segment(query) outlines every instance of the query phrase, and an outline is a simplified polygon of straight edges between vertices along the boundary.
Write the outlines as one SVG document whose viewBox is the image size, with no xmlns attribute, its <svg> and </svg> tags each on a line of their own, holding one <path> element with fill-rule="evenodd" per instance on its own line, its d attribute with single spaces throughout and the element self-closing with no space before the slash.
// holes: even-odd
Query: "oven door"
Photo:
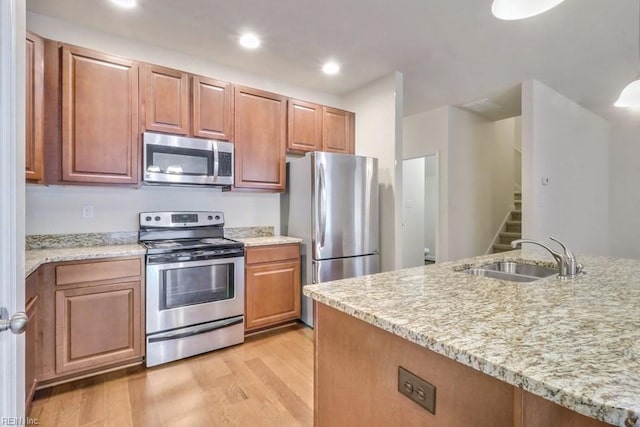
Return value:
<svg viewBox="0 0 640 427">
<path fill-rule="evenodd" d="M 164 264 L 147 264 L 147 303 L 146 307 L 147 334 L 224 319 L 244 314 L 244 257 L 236 257 L 197 261 L 192 261 Z"/>
</svg>

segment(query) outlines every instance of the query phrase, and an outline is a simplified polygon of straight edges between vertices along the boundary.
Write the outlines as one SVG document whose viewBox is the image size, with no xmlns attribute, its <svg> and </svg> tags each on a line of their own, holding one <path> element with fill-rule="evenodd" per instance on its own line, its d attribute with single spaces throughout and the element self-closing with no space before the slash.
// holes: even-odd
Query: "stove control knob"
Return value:
<svg viewBox="0 0 640 427">
<path fill-rule="evenodd" d="M 221 219 L 220 215 L 216 215 L 215 218 L 216 220 L 220 220 Z"/>
<path fill-rule="evenodd" d="M 209 215 L 207 219 L 211 221 L 212 219 L 213 221 L 213 216 Z"/>
<path fill-rule="evenodd" d="M 155 221 L 160 221 L 161 219 L 161 217 L 159 216 L 155 216 Z"/>
<path fill-rule="evenodd" d="M 147 221 L 151 221 L 152 219 L 152 217 L 150 216 L 146 216 L 145 220 Z"/>
</svg>

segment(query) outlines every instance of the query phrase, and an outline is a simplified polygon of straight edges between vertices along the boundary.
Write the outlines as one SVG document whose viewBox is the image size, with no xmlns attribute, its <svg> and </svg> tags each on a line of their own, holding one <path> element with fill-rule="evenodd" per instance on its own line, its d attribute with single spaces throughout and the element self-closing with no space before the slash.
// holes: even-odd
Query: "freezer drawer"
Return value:
<svg viewBox="0 0 640 427">
<path fill-rule="evenodd" d="M 373 255 L 318 261 L 313 261 L 312 266 L 312 283 L 314 284 L 377 273 L 379 272 L 379 255 Z M 313 300 L 303 295 L 301 309 L 301 320 L 309 326 L 313 326 Z"/>
</svg>

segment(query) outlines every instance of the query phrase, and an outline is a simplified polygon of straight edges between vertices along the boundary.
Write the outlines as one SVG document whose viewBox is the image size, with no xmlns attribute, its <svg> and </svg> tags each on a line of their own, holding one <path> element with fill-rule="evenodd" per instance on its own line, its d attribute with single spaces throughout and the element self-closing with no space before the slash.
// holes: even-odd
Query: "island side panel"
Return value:
<svg viewBox="0 0 640 427">
<path fill-rule="evenodd" d="M 585 416 L 570 410 L 540 397 L 519 389 L 515 389 L 515 410 L 514 427 L 546 427 L 551 426 L 574 427 L 611 427 L 611 425 Z"/>
<path fill-rule="evenodd" d="M 394 425 L 415 426 L 491 425 L 497 427 L 514 425 L 514 387 L 474 370 L 320 303 L 316 303 L 315 344 L 315 427 L 364 425 L 373 426 Z M 398 392 L 398 366 L 402 366 L 437 387 L 435 416 Z"/>
</svg>

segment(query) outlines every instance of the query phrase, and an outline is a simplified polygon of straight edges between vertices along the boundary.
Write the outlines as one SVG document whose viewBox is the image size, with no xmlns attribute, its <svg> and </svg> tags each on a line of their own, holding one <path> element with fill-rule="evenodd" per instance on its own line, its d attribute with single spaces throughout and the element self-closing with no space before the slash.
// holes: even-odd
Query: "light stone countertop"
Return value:
<svg viewBox="0 0 640 427">
<path fill-rule="evenodd" d="M 522 261 L 550 266 L 555 264 L 550 257 L 527 251 L 513 251 L 453 262 L 401 270 L 303 287 L 304 294 L 318 301 L 482 372 L 582 414 L 617 426 L 640 427 L 640 260 L 586 256 L 577 256 L 586 273 L 565 282 L 554 276 L 527 283 L 508 282 L 454 271 L 499 260 Z"/>
<path fill-rule="evenodd" d="M 147 252 L 144 247 L 138 244 L 125 244 L 123 245 L 94 246 L 67 248 L 35 249 L 26 251 L 25 264 L 25 277 L 30 275 L 41 265 L 46 263 L 92 259 L 143 255 Z"/>
<path fill-rule="evenodd" d="M 303 242 L 301 238 L 286 236 L 266 236 L 264 237 L 233 238 L 235 240 L 244 243 L 246 247 L 265 246 L 270 245 L 280 245 L 300 243 Z"/>
</svg>

